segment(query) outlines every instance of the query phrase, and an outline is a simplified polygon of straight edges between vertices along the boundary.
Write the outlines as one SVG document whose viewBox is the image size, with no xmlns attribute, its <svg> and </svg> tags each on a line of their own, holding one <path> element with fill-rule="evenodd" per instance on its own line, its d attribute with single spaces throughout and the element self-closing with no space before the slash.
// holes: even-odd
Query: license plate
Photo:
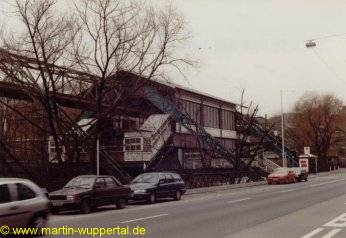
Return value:
<svg viewBox="0 0 346 238">
<path fill-rule="evenodd" d="M 53 206 L 63 206 L 64 202 L 62 201 L 52 201 Z"/>
</svg>

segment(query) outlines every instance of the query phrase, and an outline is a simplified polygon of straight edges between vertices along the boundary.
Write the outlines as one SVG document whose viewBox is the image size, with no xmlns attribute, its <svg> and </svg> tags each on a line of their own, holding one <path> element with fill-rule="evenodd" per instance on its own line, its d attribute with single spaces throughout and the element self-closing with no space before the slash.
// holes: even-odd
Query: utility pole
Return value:
<svg viewBox="0 0 346 238">
<path fill-rule="evenodd" d="M 287 167 L 287 162 L 285 152 L 285 141 L 284 137 L 285 139 L 284 130 L 284 117 L 283 100 L 283 90 L 280 90 L 281 104 L 281 128 L 282 144 L 282 157 L 283 167 Z"/>
<path fill-rule="evenodd" d="M 99 145 L 99 136 L 97 137 L 96 146 L 96 164 L 97 162 L 96 166 L 97 168 L 96 167 L 97 172 L 97 176 L 101 175 L 100 174 L 100 160 Z"/>
</svg>

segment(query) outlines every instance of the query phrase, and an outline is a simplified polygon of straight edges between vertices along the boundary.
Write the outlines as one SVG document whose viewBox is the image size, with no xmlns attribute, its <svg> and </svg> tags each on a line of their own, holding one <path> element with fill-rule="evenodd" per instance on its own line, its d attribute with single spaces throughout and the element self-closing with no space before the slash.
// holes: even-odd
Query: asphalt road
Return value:
<svg viewBox="0 0 346 238">
<path fill-rule="evenodd" d="M 145 228 L 146 235 L 136 237 L 161 238 L 198 238 L 216 238 L 220 237 L 235 238 L 284 238 L 288 237 L 317 238 L 346 237 L 346 173 L 334 175 L 314 178 L 307 182 L 285 185 L 268 185 L 203 194 L 198 194 L 186 196 L 180 201 L 162 201 L 153 205 L 140 204 L 129 205 L 126 209 L 117 210 L 112 207 L 101 208 L 93 214 L 84 215 L 77 212 L 71 212 L 51 217 L 50 227 L 92 227 L 96 228 L 103 227 L 127 227 L 131 230 L 137 226 Z M 125 237 L 113 235 L 104 237 Z M 68 237 L 81 237 L 77 235 Z"/>
</svg>

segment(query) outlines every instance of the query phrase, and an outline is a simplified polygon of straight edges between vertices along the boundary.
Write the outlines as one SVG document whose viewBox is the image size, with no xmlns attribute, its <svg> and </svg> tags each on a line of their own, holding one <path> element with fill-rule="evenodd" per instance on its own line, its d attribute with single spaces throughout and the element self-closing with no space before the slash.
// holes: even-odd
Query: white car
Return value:
<svg viewBox="0 0 346 238">
<path fill-rule="evenodd" d="M 24 227 L 41 228 L 46 226 L 49 214 L 49 201 L 42 189 L 32 182 L 26 179 L 12 178 L 0 178 L 0 226 L 7 226 L 11 228 L 19 228 Z"/>
</svg>

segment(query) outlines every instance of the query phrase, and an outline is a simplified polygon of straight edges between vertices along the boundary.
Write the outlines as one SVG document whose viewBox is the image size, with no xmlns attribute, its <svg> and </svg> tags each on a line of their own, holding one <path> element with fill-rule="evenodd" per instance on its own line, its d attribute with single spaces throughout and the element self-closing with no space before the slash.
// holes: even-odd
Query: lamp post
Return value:
<svg viewBox="0 0 346 238">
<path fill-rule="evenodd" d="M 281 131 L 282 147 L 282 161 L 283 167 L 287 167 L 287 160 L 285 152 L 285 143 L 284 126 L 284 117 L 283 100 L 283 90 L 280 90 L 281 106 Z"/>
<path fill-rule="evenodd" d="M 99 137 L 97 137 L 96 144 L 96 169 L 97 171 L 96 172 L 98 177 L 100 174 L 100 157 L 99 142 Z"/>
</svg>

